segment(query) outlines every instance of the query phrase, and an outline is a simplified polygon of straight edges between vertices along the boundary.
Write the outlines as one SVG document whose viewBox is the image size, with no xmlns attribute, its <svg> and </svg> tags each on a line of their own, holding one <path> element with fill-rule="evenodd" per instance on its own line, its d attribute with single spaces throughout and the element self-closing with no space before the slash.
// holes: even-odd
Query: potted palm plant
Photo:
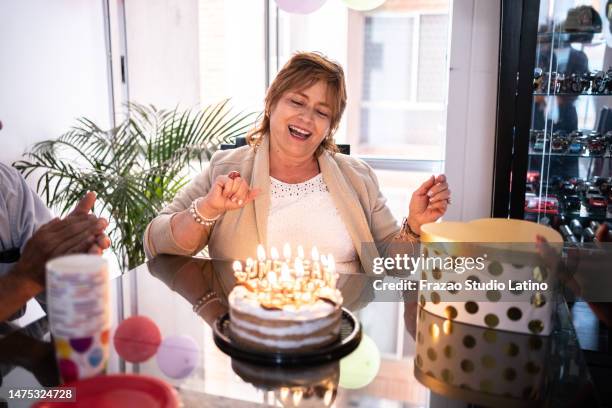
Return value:
<svg viewBox="0 0 612 408">
<path fill-rule="evenodd" d="M 254 113 L 233 113 L 226 100 L 199 110 L 164 110 L 149 106 L 130 104 L 130 116 L 114 129 L 104 130 L 88 119 L 80 118 L 78 124 L 57 139 L 38 142 L 22 159 L 12 164 L 27 177 L 38 176 L 37 189 L 50 207 L 55 207 L 64 215 L 86 191 L 95 191 L 98 197 L 95 213 L 109 218 L 108 234 L 122 270 L 133 268 L 145 261 L 142 238 L 147 225 L 189 179 L 189 171 L 207 161 L 222 142 L 226 143 L 246 133 L 256 119 Z"/>
</svg>

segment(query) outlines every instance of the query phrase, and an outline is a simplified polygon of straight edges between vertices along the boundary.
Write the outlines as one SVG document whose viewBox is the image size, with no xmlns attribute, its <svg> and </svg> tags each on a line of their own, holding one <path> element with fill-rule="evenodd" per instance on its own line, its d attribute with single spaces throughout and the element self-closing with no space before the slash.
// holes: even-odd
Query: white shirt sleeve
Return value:
<svg viewBox="0 0 612 408">
<path fill-rule="evenodd" d="M 38 228 L 52 219 L 52 214 L 40 198 L 27 184 L 25 180 L 17 170 L 0 163 L 0 251 L 16 248 L 22 250 L 26 242 Z"/>
</svg>

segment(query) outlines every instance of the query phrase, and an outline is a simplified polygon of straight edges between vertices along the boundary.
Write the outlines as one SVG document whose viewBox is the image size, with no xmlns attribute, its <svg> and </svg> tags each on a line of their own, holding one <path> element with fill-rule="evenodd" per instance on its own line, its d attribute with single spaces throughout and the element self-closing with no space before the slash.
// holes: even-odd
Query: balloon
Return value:
<svg viewBox="0 0 612 408">
<path fill-rule="evenodd" d="M 360 344 L 352 353 L 340 361 L 340 374 L 339 385 L 344 388 L 351 389 L 358 389 L 366 386 L 373 381 L 379 371 L 381 358 L 378 348 L 374 341 L 364 333 Z"/>
<path fill-rule="evenodd" d="M 121 322 L 116 331 L 114 337 L 114 345 L 117 352 L 121 357 L 127 361 L 134 363 L 142 362 L 150 358 L 156 353 L 161 342 L 161 334 L 157 325 L 150 319 L 144 316 L 133 316 Z"/>
<path fill-rule="evenodd" d="M 374 9 L 382 5 L 386 0 L 343 0 L 344 2 L 349 8 L 360 11 L 365 11 Z"/>
<path fill-rule="evenodd" d="M 308 14 L 313 12 L 317 10 L 322 7 L 326 0 L 276 0 L 277 5 L 280 9 L 290 13 L 303 14 Z"/>
<path fill-rule="evenodd" d="M 160 347 L 156 357 L 157 363 L 161 371 L 168 377 L 176 379 L 181 379 L 189 376 L 197 366 L 199 357 L 199 349 L 197 344 L 191 337 L 184 335 L 170 336 L 164 339 Z"/>
</svg>

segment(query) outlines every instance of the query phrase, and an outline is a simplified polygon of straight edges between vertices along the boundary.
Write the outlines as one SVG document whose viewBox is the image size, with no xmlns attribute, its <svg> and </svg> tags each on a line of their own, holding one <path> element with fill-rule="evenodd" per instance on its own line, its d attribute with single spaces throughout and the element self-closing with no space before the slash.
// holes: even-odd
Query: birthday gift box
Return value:
<svg viewBox="0 0 612 408">
<path fill-rule="evenodd" d="M 516 333 L 458 323 L 432 314 L 420 307 L 418 316 L 415 363 L 415 377 L 426 386 L 440 394 L 456 399 L 462 399 L 479 405 L 500 407 L 539 406 L 546 389 L 547 358 L 551 346 L 549 337 Z"/>
<path fill-rule="evenodd" d="M 535 244 L 537 235 L 543 236 L 549 243 L 549 250 L 556 256 L 560 254 L 562 239 L 561 235 L 550 228 L 527 221 L 504 219 L 481 219 L 469 222 L 446 222 L 429 224 L 422 226 L 420 266 L 416 273 L 419 278 L 419 302 L 424 309 L 436 315 L 455 321 L 489 328 L 541 335 L 548 335 L 552 329 L 551 319 L 557 294 L 554 267 L 549 259 L 543 258 Z"/>
</svg>

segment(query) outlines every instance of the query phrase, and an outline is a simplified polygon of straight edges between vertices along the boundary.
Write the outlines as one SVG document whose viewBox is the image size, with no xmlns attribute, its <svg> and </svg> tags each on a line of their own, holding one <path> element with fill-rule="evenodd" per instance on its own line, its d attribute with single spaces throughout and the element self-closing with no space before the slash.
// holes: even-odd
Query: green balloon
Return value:
<svg viewBox="0 0 612 408">
<path fill-rule="evenodd" d="M 340 361 L 340 374 L 339 385 L 344 388 L 351 389 L 357 389 L 365 387 L 373 381 L 379 371 L 381 358 L 379 349 L 373 340 L 364 333 L 360 344 L 352 353 Z"/>
</svg>

